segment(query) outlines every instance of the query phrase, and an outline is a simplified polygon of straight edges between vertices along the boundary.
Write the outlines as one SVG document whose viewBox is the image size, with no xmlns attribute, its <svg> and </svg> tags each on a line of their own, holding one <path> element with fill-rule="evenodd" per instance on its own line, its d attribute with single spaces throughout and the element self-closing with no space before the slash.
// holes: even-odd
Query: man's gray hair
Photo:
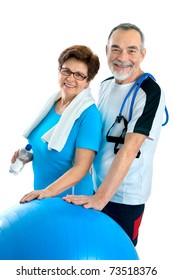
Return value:
<svg viewBox="0 0 173 280">
<path fill-rule="evenodd" d="M 133 24 L 129 23 L 122 23 L 112 29 L 108 37 L 108 42 L 110 38 L 114 31 L 119 30 L 117 29 L 128 30 L 132 30 L 132 29 L 137 31 L 137 33 L 138 31 L 141 37 L 141 48 L 143 51 L 144 47 L 144 42 L 145 40 L 143 32 L 140 29 L 140 28 Z"/>
</svg>

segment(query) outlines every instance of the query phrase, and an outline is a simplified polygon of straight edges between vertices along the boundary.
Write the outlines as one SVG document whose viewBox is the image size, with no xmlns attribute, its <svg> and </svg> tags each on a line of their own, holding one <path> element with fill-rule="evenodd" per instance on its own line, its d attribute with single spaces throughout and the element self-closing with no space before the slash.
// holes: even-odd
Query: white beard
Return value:
<svg viewBox="0 0 173 280">
<path fill-rule="evenodd" d="M 118 80 L 122 81 L 128 78 L 132 75 L 133 71 L 133 69 L 130 69 L 132 70 L 126 73 L 123 73 L 117 72 L 113 70 L 112 69 L 112 73 L 116 80 Z"/>
<path fill-rule="evenodd" d="M 122 81 L 130 77 L 133 72 L 133 67 L 132 67 L 130 71 L 125 73 L 118 72 L 113 69 L 113 66 L 112 68 L 112 73 L 116 80 L 118 80 Z M 123 63 L 119 61 L 115 61 L 116 64 L 120 66 L 120 65 L 129 66 L 133 66 L 132 64 L 130 65 L 130 63 Z"/>
</svg>

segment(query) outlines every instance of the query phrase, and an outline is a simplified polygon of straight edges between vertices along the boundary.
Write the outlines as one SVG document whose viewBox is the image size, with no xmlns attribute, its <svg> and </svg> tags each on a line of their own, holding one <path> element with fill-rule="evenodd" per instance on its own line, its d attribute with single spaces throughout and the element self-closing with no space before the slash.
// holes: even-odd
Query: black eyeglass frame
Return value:
<svg viewBox="0 0 173 280">
<path fill-rule="evenodd" d="M 68 68 L 66 67 L 60 67 L 59 70 L 62 75 L 67 76 L 71 76 L 69 75 L 73 74 L 73 76 L 76 80 L 83 81 L 89 76 L 87 76 L 85 75 L 79 71 L 73 72 Z M 69 74 L 65 74 L 61 71 L 63 70 L 65 70 L 69 71 Z M 80 77 L 80 78 L 75 76 L 77 73 Z"/>
</svg>

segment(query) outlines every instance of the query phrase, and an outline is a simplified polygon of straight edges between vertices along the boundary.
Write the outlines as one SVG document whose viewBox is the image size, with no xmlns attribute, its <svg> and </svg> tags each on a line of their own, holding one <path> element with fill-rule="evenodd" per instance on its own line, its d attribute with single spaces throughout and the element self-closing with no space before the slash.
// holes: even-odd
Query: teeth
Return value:
<svg viewBox="0 0 173 280">
<path fill-rule="evenodd" d="M 68 84 L 65 83 L 66 86 L 73 88 L 76 86 Z"/>
</svg>

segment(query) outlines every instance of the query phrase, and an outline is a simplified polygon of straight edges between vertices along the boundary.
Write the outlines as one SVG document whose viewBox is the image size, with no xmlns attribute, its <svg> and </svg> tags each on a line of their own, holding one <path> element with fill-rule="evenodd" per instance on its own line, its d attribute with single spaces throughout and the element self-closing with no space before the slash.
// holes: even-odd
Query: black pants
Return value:
<svg viewBox="0 0 173 280">
<path fill-rule="evenodd" d="M 141 223 L 142 218 L 145 206 L 145 204 L 137 205 L 129 205 L 111 202 L 110 202 L 103 208 L 102 212 L 103 212 L 109 216 L 119 224 L 127 234 L 130 238 L 135 246 L 137 245 L 139 228 Z"/>
</svg>

